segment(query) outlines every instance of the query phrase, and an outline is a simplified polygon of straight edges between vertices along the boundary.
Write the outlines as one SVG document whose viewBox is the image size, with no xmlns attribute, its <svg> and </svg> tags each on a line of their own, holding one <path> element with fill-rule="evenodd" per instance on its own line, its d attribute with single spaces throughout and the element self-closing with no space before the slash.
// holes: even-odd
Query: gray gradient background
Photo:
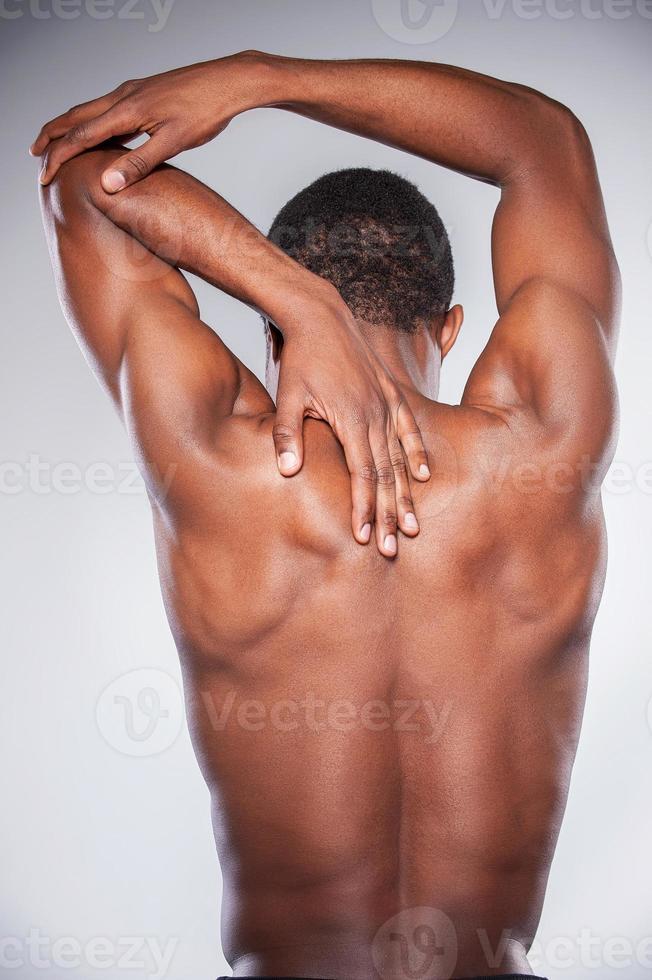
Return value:
<svg viewBox="0 0 652 980">
<path fill-rule="evenodd" d="M 650 472 L 652 342 L 650 337 L 652 217 L 650 105 L 652 20 L 633 3 L 484 4 L 464 2 L 445 36 L 420 44 L 418 30 L 393 38 L 397 1 L 360 2 L 176 0 L 160 31 L 149 0 L 139 0 L 128 18 L 122 0 L 102 20 L 73 8 L 6 0 L 0 16 L 2 113 L 2 413 L 2 524 L 2 645 L 3 709 L 0 715 L 3 797 L 0 813 L 0 935 L 13 939 L 4 956 L 24 961 L 6 973 L 22 980 L 40 977 L 149 978 L 153 968 L 93 967 L 84 957 L 78 968 L 55 964 L 75 947 L 46 945 L 66 936 L 82 944 L 97 936 L 116 944 L 131 936 L 178 941 L 168 980 L 211 979 L 223 968 L 217 926 L 220 880 L 212 843 L 207 796 L 185 730 L 174 740 L 180 714 L 169 675 L 179 681 L 179 673 L 159 594 L 147 503 L 143 492 L 62 490 L 51 473 L 30 484 L 24 467 L 31 455 L 51 467 L 64 461 L 85 469 L 100 460 L 118 468 L 132 459 L 125 435 L 79 353 L 58 308 L 37 205 L 35 163 L 26 150 L 43 119 L 130 78 L 251 47 L 314 57 L 386 56 L 447 61 L 531 84 L 568 103 L 582 118 L 593 140 L 624 284 L 623 328 L 617 365 L 622 407 L 622 434 L 605 498 L 611 550 L 607 585 L 594 636 L 589 694 L 580 751 L 539 935 L 550 960 L 532 964 L 553 980 L 647 976 L 652 969 L 652 942 L 627 964 L 627 947 L 652 936 L 652 785 L 650 577 L 652 483 Z M 180 159 L 265 230 L 280 205 L 298 188 L 327 169 L 350 165 L 389 166 L 410 177 L 437 203 L 450 230 L 457 264 L 456 299 L 466 304 L 467 326 L 444 371 L 443 399 L 455 400 L 494 319 L 488 236 L 495 191 L 378 145 L 278 112 L 261 109 L 235 121 L 217 142 Z M 97 701 L 111 682 L 130 698 L 139 685 L 120 677 L 135 668 L 155 668 L 154 686 L 168 715 L 161 745 L 140 743 L 145 757 L 133 757 L 110 688 L 108 722 L 96 722 Z M 204 317 L 259 374 L 264 364 L 260 322 L 253 313 L 202 285 L 199 289 Z M 46 940 L 40 967 L 27 948 L 31 929 Z M 135 707 L 136 727 L 145 730 L 149 719 Z M 599 967 L 587 965 L 589 947 Z"/>
</svg>

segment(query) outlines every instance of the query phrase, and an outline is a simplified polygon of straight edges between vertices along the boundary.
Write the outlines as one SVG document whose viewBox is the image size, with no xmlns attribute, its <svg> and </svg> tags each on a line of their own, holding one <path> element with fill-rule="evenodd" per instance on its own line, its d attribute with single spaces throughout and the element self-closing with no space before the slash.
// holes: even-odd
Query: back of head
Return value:
<svg viewBox="0 0 652 980">
<path fill-rule="evenodd" d="M 269 237 L 296 261 L 335 286 L 357 319 L 410 333 L 445 313 L 450 304 L 454 282 L 452 254 L 447 233 L 436 209 L 413 183 L 389 171 L 364 168 L 351 168 L 326 174 L 298 193 L 281 210 L 270 227 Z"/>
</svg>

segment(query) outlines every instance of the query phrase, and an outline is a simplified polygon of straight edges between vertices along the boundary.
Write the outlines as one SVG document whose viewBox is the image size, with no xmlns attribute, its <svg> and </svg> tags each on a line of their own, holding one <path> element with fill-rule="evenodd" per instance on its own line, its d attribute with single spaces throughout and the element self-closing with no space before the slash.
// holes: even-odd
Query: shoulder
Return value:
<svg viewBox="0 0 652 980">
<path fill-rule="evenodd" d="M 614 340 L 589 303 L 575 291 L 546 278 L 535 278 L 524 284 L 507 305 L 495 327 L 491 340 L 470 376 L 462 401 L 463 406 L 498 412 L 513 433 L 515 446 L 524 446 L 530 456 L 544 457 L 566 467 L 576 467 L 582 459 L 590 459 L 597 477 L 601 482 L 613 455 L 617 432 L 618 404 L 613 362 Z"/>
<path fill-rule="evenodd" d="M 474 406 L 435 404 L 419 419 L 431 462 L 432 478 L 424 487 L 423 499 L 415 500 L 422 514 L 445 512 L 448 520 L 455 519 L 462 528 L 472 528 L 479 539 L 499 537 L 503 545 L 517 539 L 524 545 L 540 548 L 552 528 L 587 528 L 587 514 L 601 514 L 600 491 L 603 464 L 587 454 L 579 455 L 565 444 L 557 433 L 548 431 L 529 416 L 517 417 Z"/>
</svg>

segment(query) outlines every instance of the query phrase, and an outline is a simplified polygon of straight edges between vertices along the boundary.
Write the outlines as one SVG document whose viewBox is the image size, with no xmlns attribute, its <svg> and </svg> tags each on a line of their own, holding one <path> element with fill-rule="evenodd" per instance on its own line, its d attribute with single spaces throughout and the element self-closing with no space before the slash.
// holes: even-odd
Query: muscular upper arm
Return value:
<svg viewBox="0 0 652 980">
<path fill-rule="evenodd" d="M 110 394 L 133 439 L 150 487 L 155 494 L 168 486 L 171 472 L 182 470 L 175 483 L 182 482 L 184 460 L 210 443 L 216 420 L 231 413 L 242 385 L 241 365 L 210 328 L 201 321 L 194 294 L 182 274 L 150 252 L 100 210 L 93 199 L 99 185 L 99 175 L 106 164 L 105 151 L 98 151 L 65 164 L 53 185 L 42 190 L 44 219 L 63 310 L 93 369 Z"/>
<path fill-rule="evenodd" d="M 619 313 L 619 275 L 610 240 L 596 169 L 587 136 L 577 121 L 558 107 L 545 110 L 558 114 L 557 141 L 515 171 L 504 183 L 492 230 L 492 252 L 495 288 L 499 317 L 489 342 L 468 380 L 463 402 L 493 409 L 517 420 L 527 419 L 557 441 L 572 458 L 588 454 L 599 466 L 607 461 L 614 429 L 616 395 L 612 369 Z"/>
</svg>

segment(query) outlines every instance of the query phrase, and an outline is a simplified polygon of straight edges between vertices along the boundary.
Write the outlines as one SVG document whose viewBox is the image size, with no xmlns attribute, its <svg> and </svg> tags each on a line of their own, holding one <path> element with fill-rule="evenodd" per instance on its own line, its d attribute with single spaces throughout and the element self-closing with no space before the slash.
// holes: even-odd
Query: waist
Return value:
<svg viewBox="0 0 652 980">
<path fill-rule="evenodd" d="M 334 936 L 326 941 L 304 943 L 305 937 L 296 936 L 296 945 L 280 945 L 274 948 L 243 950 L 229 958 L 235 977 L 327 977 L 336 980 L 369 980 L 372 976 L 384 980 L 448 980 L 452 977 L 469 978 L 532 976 L 524 944 L 505 935 L 469 935 L 466 931 L 458 933 L 455 923 L 439 910 L 423 907 L 403 910 L 385 921 L 376 932 L 352 940 Z"/>
</svg>

